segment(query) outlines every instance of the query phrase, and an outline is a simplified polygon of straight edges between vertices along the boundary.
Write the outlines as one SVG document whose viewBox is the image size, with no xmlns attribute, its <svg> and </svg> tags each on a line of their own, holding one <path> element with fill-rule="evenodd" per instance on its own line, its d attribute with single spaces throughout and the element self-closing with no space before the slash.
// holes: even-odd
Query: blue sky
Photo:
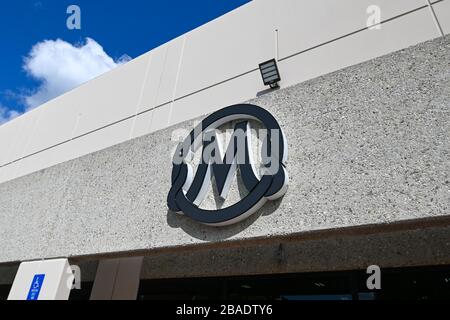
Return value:
<svg viewBox="0 0 450 320">
<path fill-rule="evenodd" d="M 174 38 L 230 11 L 250 1 L 247 0 L 175 0 L 159 1 L 137 0 L 118 1 L 114 0 L 77 0 L 73 1 L 57 0 L 9 0 L 0 2 L 0 38 L 2 45 L 0 64 L 0 124 L 85 80 L 124 62 L 121 58 L 125 55 L 134 58 Z M 66 21 L 69 16 L 66 12 L 68 5 L 77 4 L 81 10 L 81 30 L 69 30 L 66 26 Z M 60 72 L 69 58 L 74 61 L 71 69 L 91 70 L 80 75 L 67 73 L 70 78 L 65 85 L 64 72 Z M 101 66 L 91 74 L 92 64 Z M 87 37 L 93 40 L 86 43 Z M 60 38 L 62 42 L 54 42 Z M 95 60 L 100 55 L 100 61 Z M 83 64 L 78 67 L 78 61 Z"/>
</svg>

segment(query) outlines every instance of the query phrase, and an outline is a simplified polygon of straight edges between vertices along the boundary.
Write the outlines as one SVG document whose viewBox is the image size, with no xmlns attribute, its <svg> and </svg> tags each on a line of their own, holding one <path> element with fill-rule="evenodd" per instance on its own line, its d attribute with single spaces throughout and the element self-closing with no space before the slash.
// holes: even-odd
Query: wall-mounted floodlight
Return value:
<svg viewBox="0 0 450 320">
<path fill-rule="evenodd" d="M 259 67 L 264 83 L 264 85 L 269 86 L 272 88 L 277 88 L 279 87 L 278 82 L 282 80 L 281 79 L 275 58 L 260 64 Z"/>
</svg>

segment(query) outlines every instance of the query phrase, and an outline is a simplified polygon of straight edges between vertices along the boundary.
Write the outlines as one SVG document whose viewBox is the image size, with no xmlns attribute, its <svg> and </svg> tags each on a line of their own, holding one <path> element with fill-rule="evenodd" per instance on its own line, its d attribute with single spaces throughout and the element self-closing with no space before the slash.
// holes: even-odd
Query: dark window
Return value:
<svg viewBox="0 0 450 320">
<path fill-rule="evenodd" d="M 142 280 L 140 286 L 138 297 L 139 300 L 178 299 L 198 300 L 219 299 L 246 300 L 253 299 L 266 300 L 393 300 L 404 299 L 415 300 L 450 299 L 450 266 L 438 267 L 391 269 L 382 269 L 381 282 L 382 289 L 372 291 L 367 289 L 366 283 L 368 276 L 364 270 L 345 272 L 315 273 L 232 277 L 158 280 Z"/>
<path fill-rule="evenodd" d="M 90 299 L 90 295 L 92 290 L 93 284 L 92 282 L 82 282 L 81 284 L 81 288 L 80 290 L 76 289 L 72 290 L 71 291 L 70 295 L 69 300 L 88 300 Z"/>
<path fill-rule="evenodd" d="M 0 285 L 0 300 L 7 300 L 9 293 L 11 289 L 12 285 Z"/>
</svg>

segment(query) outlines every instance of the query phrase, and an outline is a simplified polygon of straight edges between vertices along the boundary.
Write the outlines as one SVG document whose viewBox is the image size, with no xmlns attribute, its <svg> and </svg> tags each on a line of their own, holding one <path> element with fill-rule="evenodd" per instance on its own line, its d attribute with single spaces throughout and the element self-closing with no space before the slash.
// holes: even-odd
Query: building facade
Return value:
<svg viewBox="0 0 450 320">
<path fill-rule="evenodd" d="M 448 294 L 450 255 L 450 110 L 450 5 L 450 1 L 400 0 L 372 1 L 279 1 L 257 0 L 182 36 L 0 127 L 0 204 L 0 285 L 6 293 L 17 280 L 19 263 L 65 259 L 81 268 L 81 280 L 89 290 L 83 297 L 106 298 L 194 297 L 201 293 L 185 293 L 204 281 L 204 297 L 258 296 L 257 292 L 244 293 L 266 282 L 273 290 L 262 297 L 306 297 L 321 290 L 321 296 L 358 297 L 368 291 L 341 279 L 362 279 L 360 272 L 373 264 L 393 275 L 400 268 L 427 267 L 442 286 L 440 293 Z M 167 200 L 173 181 L 173 154 L 178 144 L 205 117 L 233 104 L 255 104 L 272 114 L 284 132 L 289 153 L 286 165 L 290 186 L 282 198 L 268 202 L 248 218 L 228 226 L 208 226 L 169 210 Z M 217 201 L 217 191 L 211 188 L 203 206 L 216 211 L 243 199 L 239 176 L 230 187 L 228 203 Z M 264 86 L 258 64 L 275 58 L 281 78 L 277 88 Z M 166 283 L 186 283 L 185 290 L 168 292 Z M 275 289 L 276 282 L 286 283 L 286 289 Z M 313 280 L 319 274 L 329 280 Z M 296 290 L 288 285 L 298 280 Z"/>
</svg>

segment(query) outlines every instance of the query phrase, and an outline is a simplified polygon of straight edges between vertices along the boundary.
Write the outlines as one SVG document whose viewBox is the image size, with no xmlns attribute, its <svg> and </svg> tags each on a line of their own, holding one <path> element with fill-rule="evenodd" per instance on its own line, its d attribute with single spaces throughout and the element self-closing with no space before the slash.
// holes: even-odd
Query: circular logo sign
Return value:
<svg viewBox="0 0 450 320">
<path fill-rule="evenodd" d="M 213 113 L 202 121 L 178 147 L 173 159 L 172 186 L 168 196 L 168 206 L 170 210 L 183 214 L 201 223 L 214 226 L 223 226 L 239 222 L 253 214 L 263 206 L 267 200 L 274 200 L 283 196 L 287 190 L 289 178 L 286 170 L 287 154 L 287 143 L 281 128 L 275 118 L 266 110 L 255 105 L 241 104 L 228 107 Z M 239 169 L 242 182 L 248 192 L 246 196 L 236 203 L 228 207 L 215 210 L 201 209 L 200 205 L 208 191 L 210 185 L 214 180 L 221 198 L 226 198 L 237 169 Z M 261 127 L 259 136 L 263 141 L 260 153 L 260 175 L 254 160 L 250 122 L 258 122 Z M 225 150 L 216 135 L 217 129 L 228 123 L 235 123 L 229 144 Z M 202 148 L 202 156 L 195 173 L 189 161 L 200 148 Z"/>
</svg>

